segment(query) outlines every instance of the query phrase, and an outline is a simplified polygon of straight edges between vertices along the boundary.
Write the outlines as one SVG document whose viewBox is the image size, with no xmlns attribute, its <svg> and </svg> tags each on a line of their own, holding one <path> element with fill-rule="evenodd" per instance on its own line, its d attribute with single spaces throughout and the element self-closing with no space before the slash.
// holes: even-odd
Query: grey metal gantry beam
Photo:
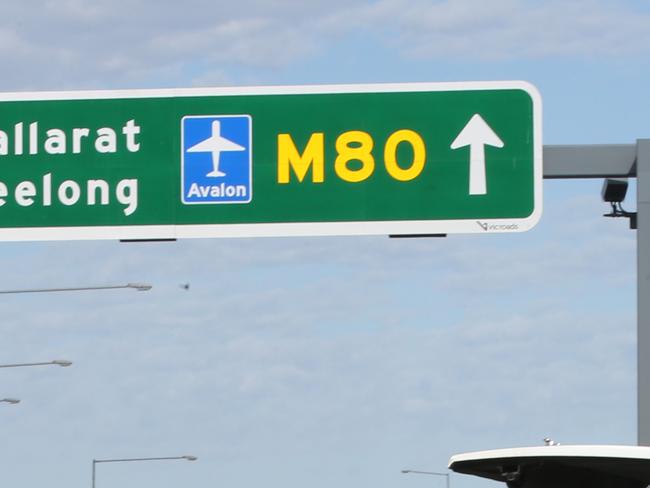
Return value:
<svg viewBox="0 0 650 488">
<path fill-rule="evenodd" d="M 637 429 L 639 445 L 650 445 L 650 139 L 638 139 L 636 144 L 543 146 L 544 179 L 608 178 L 637 177 L 637 214 L 636 218 L 637 232 L 637 391 Z"/>
<path fill-rule="evenodd" d="M 606 178 L 623 177 L 636 177 L 636 144 L 613 144 L 611 145 L 545 145 L 543 151 L 544 179 Z"/>
</svg>

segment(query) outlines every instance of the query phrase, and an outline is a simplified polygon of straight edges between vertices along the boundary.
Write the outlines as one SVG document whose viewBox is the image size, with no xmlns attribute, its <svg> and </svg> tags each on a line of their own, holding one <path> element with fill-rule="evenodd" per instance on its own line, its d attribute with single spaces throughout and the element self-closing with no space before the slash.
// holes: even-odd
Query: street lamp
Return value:
<svg viewBox="0 0 650 488">
<path fill-rule="evenodd" d="M 198 457 L 191 455 L 182 455 L 184 456 L 166 457 L 133 458 L 111 459 L 92 459 L 92 488 L 95 488 L 96 470 L 96 464 L 101 463 L 129 462 L 150 461 L 177 460 L 197 461 Z"/>
<path fill-rule="evenodd" d="M 140 291 L 147 291 L 151 289 L 152 285 L 141 283 L 128 283 L 125 285 L 118 285 L 96 286 L 80 287 L 58 288 L 31 289 L 9 290 L 0 290 L 0 294 L 32 293 L 51 292 L 80 291 L 93 290 L 121 289 L 126 288 L 131 288 Z"/>
<path fill-rule="evenodd" d="M 67 367 L 73 364 L 71 361 L 65 360 L 51 360 L 53 361 L 43 362 L 26 363 L 4 364 L 0 364 L 0 368 L 23 367 L 34 366 L 57 365 L 63 367 Z"/>
<path fill-rule="evenodd" d="M 67 367 L 73 364 L 71 361 L 65 360 L 53 360 L 46 362 L 22 363 L 4 364 L 0 364 L 0 368 L 26 367 L 35 366 L 55 365 L 63 367 Z M 20 399 L 8 398 L 0 399 L 0 402 L 4 402 L 12 404 L 16 404 L 20 402 Z"/>
<path fill-rule="evenodd" d="M 422 474 L 440 476 L 444 476 L 446 479 L 446 488 L 450 488 L 450 477 L 449 473 L 436 472 L 428 471 L 421 471 L 405 469 L 405 470 L 400 471 L 404 474 L 410 474 L 408 473 L 418 474 Z"/>
</svg>

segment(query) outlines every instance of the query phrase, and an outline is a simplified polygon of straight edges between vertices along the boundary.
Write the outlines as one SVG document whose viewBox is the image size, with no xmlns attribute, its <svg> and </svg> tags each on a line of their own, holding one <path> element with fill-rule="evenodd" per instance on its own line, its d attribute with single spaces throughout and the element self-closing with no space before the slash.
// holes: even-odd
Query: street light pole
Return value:
<svg viewBox="0 0 650 488">
<path fill-rule="evenodd" d="M 4 364 L 0 364 L 0 368 L 28 367 L 34 366 L 38 366 L 55 365 L 63 367 L 68 367 L 73 364 L 71 361 L 65 360 L 51 360 L 53 361 L 44 362 L 22 363 Z M 0 399 L 0 402 L 4 402 L 12 404 L 16 404 L 20 402 L 20 399 L 8 398 Z"/>
<path fill-rule="evenodd" d="M 86 287 L 51 288 L 35 289 L 3 290 L 0 290 L 0 294 L 32 293 L 53 292 L 78 291 L 95 290 L 120 289 L 129 288 L 135 289 L 138 291 L 147 291 L 151 289 L 152 285 L 141 283 L 129 283 L 125 285 L 90 286 Z"/>
<path fill-rule="evenodd" d="M 63 367 L 67 367 L 73 364 L 71 361 L 65 360 L 51 360 L 53 361 L 43 362 L 26 363 L 4 364 L 0 364 L 0 368 L 24 367 L 34 366 L 57 365 Z"/>
<path fill-rule="evenodd" d="M 440 476 L 444 476 L 446 479 L 446 488 L 450 488 L 450 474 L 448 473 L 437 472 L 427 471 L 422 471 L 405 469 L 405 470 L 400 471 L 404 474 L 410 474 L 408 473 L 418 474 L 422 474 Z"/>
<path fill-rule="evenodd" d="M 148 461 L 178 460 L 196 461 L 198 459 L 196 456 L 188 455 L 183 456 L 163 457 L 133 458 L 105 459 L 92 459 L 92 488 L 95 488 L 96 484 L 96 464 L 101 463 L 131 462 Z"/>
</svg>

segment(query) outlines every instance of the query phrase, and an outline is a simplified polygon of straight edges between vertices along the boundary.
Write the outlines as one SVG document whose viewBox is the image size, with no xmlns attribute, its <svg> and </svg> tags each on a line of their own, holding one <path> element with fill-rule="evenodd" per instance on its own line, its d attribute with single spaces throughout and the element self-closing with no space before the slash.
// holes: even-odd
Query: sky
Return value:
<svg viewBox="0 0 650 488">
<path fill-rule="evenodd" d="M 545 180 L 543 217 L 535 228 L 522 234 L 451 235 L 446 238 L 390 239 L 386 236 L 192 239 L 161 243 L 123 243 L 112 241 L 0 243 L 0 290 L 146 282 L 152 291 L 119 290 L 3 295 L 0 299 L 0 364 L 69 359 L 73 366 L 0 369 L 0 397 L 21 398 L 20 405 L 0 404 L 0 470 L 3 484 L 15 487 L 49 486 L 53 488 L 90 486 L 92 459 L 196 455 L 199 460 L 98 464 L 97 488 L 146 486 L 299 487 L 443 488 L 444 477 L 400 474 L 401 469 L 445 472 L 450 455 L 477 450 L 538 445 L 548 436 L 564 444 L 636 444 L 636 240 L 625 219 L 602 218 L 609 209 L 600 199 L 601 180 Z M 163 1 L 0 0 L 0 92 L 18 91 L 509 80 L 526 80 L 542 93 L 544 144 L 630 144 L 648 135 L 650 62 L 650 7 L 643 1 L 409 0 L 362 1 Z M 494 482 L 453 474 L 452 487 L 497 486 Z M 634 184 L 624 205 L 635 209 Z"/>
</svg>

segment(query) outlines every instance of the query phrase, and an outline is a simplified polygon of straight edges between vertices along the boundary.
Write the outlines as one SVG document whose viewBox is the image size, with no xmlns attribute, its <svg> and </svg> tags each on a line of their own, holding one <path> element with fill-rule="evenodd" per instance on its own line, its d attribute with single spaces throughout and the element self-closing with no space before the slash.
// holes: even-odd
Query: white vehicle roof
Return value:
<svg viewBox="0 0 650 488">
<path fill-rule="evenodd" d="M 449 468 L 458 473 L 469 474 L 505 482 L 512 487 L 571 487 L 610 488 L 645 487 L 650 485 L 650 447 L 638 446 L 582 445 L 550 445 L 548 446 L 501 449 L 468 453 L 452 456 L 449 462 Z"/>
</svg>

